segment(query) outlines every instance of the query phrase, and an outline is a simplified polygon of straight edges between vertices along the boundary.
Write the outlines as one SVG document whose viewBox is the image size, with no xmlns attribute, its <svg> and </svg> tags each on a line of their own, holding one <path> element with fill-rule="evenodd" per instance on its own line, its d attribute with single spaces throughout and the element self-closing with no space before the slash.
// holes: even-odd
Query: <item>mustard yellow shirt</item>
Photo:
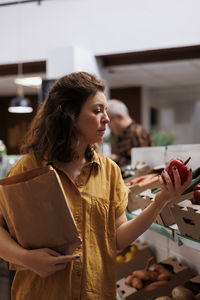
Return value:
<svg viewBox="0 0 200 300">
<path fill-rule="evenodd" d="M 59 175 L 74 218 L 76 222 L 78 231 L 82 241 L 82 245 L 74 252 L 80 255 L 80 259 L 70 262 L 65 269 L 54 274 L 46 278 L 41 278 L 36 274 L 28 270 L 17 271 L 14 280 L 12 287 L 12 300 L 109 300 L 116 299 L 115 276 L 116 236 L 115 219 L 123 213 L 127 205 L 127 200 L 128 190 L 125 186 L 118 166 L 108 158 L 94 152 L 93 159 L 84 166 L 80 175 L 74 184 L 70 179 L 59 163 L 53 163 Z M 46 162 L 38 162 L 33 154 L 26 154 L 9 171 L 8 176 L 15 175 L 28 170 L 46 165 Z"/>
</svg>

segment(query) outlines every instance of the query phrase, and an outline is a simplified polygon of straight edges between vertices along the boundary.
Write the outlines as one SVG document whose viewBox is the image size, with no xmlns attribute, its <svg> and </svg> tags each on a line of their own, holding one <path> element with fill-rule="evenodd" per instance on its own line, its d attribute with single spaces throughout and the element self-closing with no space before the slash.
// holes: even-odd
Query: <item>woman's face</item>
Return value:
<svg viewBox="0 0 200 300">
<path fill-rule="evenodd" d="M 87 144 L 90 144 L 102 142 L 102 139 L 105 132 L 107 122 L 108 123 L 109 123 L 109 119 L 107 113 L 107 102 L 105 96 L 103 92 L 97 92 L 95 95 L 87 99 L 82 108 L 77 120 L 77 125 L 79 129 L 80 133 L 80 141 Z"/>
</svg>

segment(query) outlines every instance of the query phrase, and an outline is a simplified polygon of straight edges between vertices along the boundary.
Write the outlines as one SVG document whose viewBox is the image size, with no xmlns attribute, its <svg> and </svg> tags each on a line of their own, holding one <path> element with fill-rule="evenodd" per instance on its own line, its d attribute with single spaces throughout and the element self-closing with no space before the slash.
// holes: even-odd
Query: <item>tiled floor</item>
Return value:
<svg viewBox="0 0 200 300">
<path fill-rule="evenodd" d="M 0 300 L 9 300 L 9 272 L 8 268 L 7 263 L 0 259 Z"/>
</svg>

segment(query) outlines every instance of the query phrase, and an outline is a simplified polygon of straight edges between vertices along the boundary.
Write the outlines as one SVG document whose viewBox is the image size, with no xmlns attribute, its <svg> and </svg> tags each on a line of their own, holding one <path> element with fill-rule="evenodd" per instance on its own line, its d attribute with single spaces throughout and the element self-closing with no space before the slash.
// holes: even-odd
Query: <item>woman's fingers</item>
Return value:
<svg viewBox="0 0 200 300">
<path fill-rule="evenodd" d="M 42 277 L 46 277 L 54 273 L 59 270 L 64 269 L 69 262 L 76 259 L 80 258 L 77 254 L 71 255 L 62 255 L 59 253 L 51 249 L 47 248 L 41 248 L 43 249 L 39 249 L 29 250 L 27 251 L 24 260 L 24 265 L 29 269 L 36 273 L 40 276 Z"/>
<path fill-rule="evenodd" d="M 160 184 L 162 189 L 166 189 L 166 186 L 163 180 L 162 176 L 159 175 L 158 177 L 159 181 Z"/>
<path fill-rule="evenodd" d="M 186 182 L 183 183 L 185 184 L 181 184 L 181 178 L 177 168 L 174 168 L 173 170 L 174 184 L 172 181 L 169 175 L 166 171 L 166 169 L 164 173 L 163 171 L 161 176 L 159 176 L 159 180 L 161 187 L 161 191 L 159 194 L 159 198 L 161 202 L 165 202 L 165 204 L 169 203 L 170 202 L 175 198 L 181 194 L 188 186 L 191 182 L 192 178 L 192 172 L 190 171 L 188 172 L 188 176 Z"/>
<path fill-rule="evenodd" d="M 63 255 L 49 248 L 44 248 L 39 250 L 42 251 L 47 254 L 50 255 L 50 259 L 51 258 L 53 263 L 57 264 L 62 263 L 66 263 L 70 261 L 75 259 L 80 258 L 80 256 L 76 254 L 72 255 Z"/>
<path fill-rule="evenodd" d="M 192 178 L 192 173 L 191 169 L 188 173 L 188 176 L 186 181 L 182 184 L 181 183 L 181 177 L 179 172 L 177 168 L 175 166 L 173 169 L 174 184 L 172 181 L 169 175 L 165 169 L 162 173 L 162 176 L 160 176 L 159 180 L 161 184 L 161 188 L 164 190 L 169 192 L 170 193 L 181 194 L 188 186 L 191 182 Z M 163 179 L 164 177 L 164 181 Z"/>
<path fill-rule="evenodd" d="M 178 189 L 181 185 L 181 178 L 178 170 L 175 165 L 173 168 L 174 183 L 175 190 L 178 186 Z"/>
<path fill-rule="evenodd" d="M 80 256 L 78 255 L 68 255 L 62 256 L 62 255 L 58 257 L 55 257 L 53 263 L 53 265 L 52 263 L 48 272 L 44 273 L 44 277 L 50 276 L 51 275 L 58 271 L 65 269 L 67 265 L 67 263 L 71 262 L 73 260 L 80 258 Z"/>
<path fill-rule="evenodd" d="M 179 173 L 177 169 L 178 168 L 174 169 L 173 168 L 173 172 L 175 184 L 175 189 L 181 189 L 179 190 L 184 191 L 191 182 L 192 178 L 192 171 L 191 169 L 189 170 L 187 179 L 182 185 L 181 182 L 181 178 Z"/>
<path fill-rule="evenodd" d="M 190 169 L 190 173 L 189 171 L 187 179 L 186 181 L 183 185 L 184 190 L 191 184 L 192 178 L 192 169 Z"/>
<path fill-rule="evenodd" d="M 61 255 L 61 254 L 49 248 L 43 248 L 43 251 L 53 256 L 58 257 Z"/>
<path fill-rule="evenodd" d="M 55 260 L 55 265 L 62 264 L 66 264 L 66 263 L 71 261 L 74 260 L 78 259 L 81 257 L 78 255 L 61 255 L 63 256 L 56 257 Z"/>
<path fill-rule="evenodd" d="M 164 180 L 162 179 L 165 189 L 169 190 L 168 191 L 173 189 L 173 184 L 171 179 L 169 175 L 166 170 L 163 170 L 161 178 L 163 175 L 164 179 Z"/>
</svg>

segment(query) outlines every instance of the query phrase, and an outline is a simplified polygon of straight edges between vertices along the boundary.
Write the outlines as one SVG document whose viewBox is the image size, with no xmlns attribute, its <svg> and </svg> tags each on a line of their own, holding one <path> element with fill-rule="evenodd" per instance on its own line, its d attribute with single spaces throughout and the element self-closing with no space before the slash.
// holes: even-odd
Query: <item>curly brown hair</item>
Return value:
<svg viewBox="0 0 200 300">
<path fill-rule="evenodd" d="M 34 118 L 27 133 L 21 148 L 22 153 L 34 152 L 40 160 L 52 161 L 56 160 L 64 162 L 68 162 L 76 158 L 77 154 L 75 151 L 79 134 L 76 125 L 76 121 L 84 104 L 88 98 L 94 95 L 99 91 L 104 92 L 105 88 L 104 82 L 94 75 L 84 72 L 77 72 L 62 77 L 55 82 L 49 92 L 44 102 Z M 91 156 L 92 152 L 92 145 L 88 145 L 86 152 L 86 156 Z"/>
</svg>

